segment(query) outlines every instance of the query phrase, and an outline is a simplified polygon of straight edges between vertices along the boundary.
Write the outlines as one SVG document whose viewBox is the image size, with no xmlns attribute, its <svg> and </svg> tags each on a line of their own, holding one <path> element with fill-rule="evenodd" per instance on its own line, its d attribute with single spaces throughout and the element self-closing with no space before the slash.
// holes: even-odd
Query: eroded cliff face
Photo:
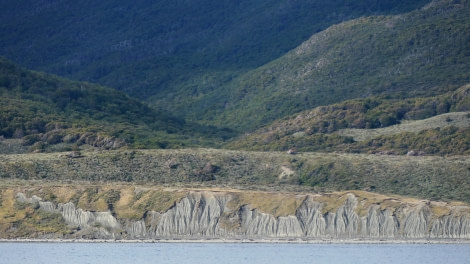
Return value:
<svg viewBox="0 0 470 264">
<path fill-rule="evenodd" d="M 392 198 L 378 198 L 363 192 L 350 192 L 320 195 L 297 195 L 301 202 L 293 214 L 277 216 L 249 203 L 233 203 L 243 194 L 232 192 L 190 191 L 187 195 L 177 202 L 169 209 L 164 212 L 146 211 L 141 220 L 118 218 L 109 210 L 102 212 L 87 211 L 77 208 L 72 202 L 55 204 L 35 196 L 28 198 L 21 192 L 16 195 L 16 200 L 25 203 L 37 203 L 42 211 L 60 213 L 67 224 L 74 230 L 68 237 L 123 239 L 155 239 L 198 238 L 257 239 L 261 238 L 272 239 L 278 238 L 321 239 L 464 239 L 470 239 L 470 209 L 467 205 L 414 200 L 400 200 Z M 265 193 L 266 199 L 270 199 L 271 194 Z"/>
</svg>

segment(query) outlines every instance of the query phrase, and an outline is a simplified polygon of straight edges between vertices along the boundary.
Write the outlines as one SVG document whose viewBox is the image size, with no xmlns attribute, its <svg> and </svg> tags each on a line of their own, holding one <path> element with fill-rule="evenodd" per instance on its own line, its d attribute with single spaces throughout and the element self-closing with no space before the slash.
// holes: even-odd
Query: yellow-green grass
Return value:
<svg viewBox="0 0 470 264">
<path fill-rule="evenodd" d="M 234 210 L 244 205 L 249 205 L 251 209 L 256 209 L 264 213 L 270 214 L 276 217 L 290 215 L 294 215 L 297 210 L 305 199 L 307 197 L 304 195 L 293 193 L 275 193 L 261 192 L 247 191 L 245 192 L 237 192 L 231 194 L 231 199 L 228 204 L 228 207 Z"/>
</svg>

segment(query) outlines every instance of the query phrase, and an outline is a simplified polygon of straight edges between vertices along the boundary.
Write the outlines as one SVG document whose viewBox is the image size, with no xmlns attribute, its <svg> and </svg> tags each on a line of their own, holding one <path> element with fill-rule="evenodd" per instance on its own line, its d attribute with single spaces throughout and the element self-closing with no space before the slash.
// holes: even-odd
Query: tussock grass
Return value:
<svg viewBox="0 0 470 264">
<path fill-rule="evenodd" d="M 330 194 L 323 195 L 319 196 L 317 196 L 313 199 L 315 200 L 322 203 L 323 204 L 322 211 L 323 214 L 335 212 L 339 207 L 345 203 L 348 197 L 347 193 L 332 193 Z"/>
<path fill-rule="evenodd" d="M 98 188 L 90 187 L 92 188 L 88 188 L 84 191 L 79 199 L 77 206 L 85 210 L 94 211 L 106 211 L 108 210 L 108 206 L 104 200 L 102 196 L 103 191 Z"/>
<path fill-rule="evenodd" d="M 434 217 L 438 218 L 446 215 L 450 215 L 451 211 L 451 208 L 442 205 L 432 204 L 431 207 L 430 207 Z"/>
<path fill-rule="evenodd" d="M 276 217 L 290 215 L 294 215 L 296 211 L 300 206 L 305 199 L 305 195 L 300 195 L 289 193 L 276 193 L 254 192 L 250 191 L 248 192 L 244 192 L 232 193 L 232 198 L 228 204 L 228 208 L 235 209 L 240 207 L 243 205 L 249 205 L 253 209 L 257 209 L 261 212 L 271 214 Z"/>
<path fill-rule="evenodd" d="M 55 187 L 54 190 L 53 194 L 56 198 L 55 199 L 56 202 L 61 203 L 66 203 L 70 201 L 71 201 L 72 197 L 73 197 L 77 194 L 77 190 L 73 188 L 68 188 L 64 186 L 57 186 L 59 187 Z"/>
<path fill-rule="evenodd" d="M 1 202 L 0 207 L 0 238 L 8 238 L 27 237 L 36 238 L 44 234 L 54 234 L 58 237 L 69 232 L 69 230 L 60 214 L 41 211 L 37 209 L 35 204 L 28 204 L 17 202 L 15 196 L 20 191 L 25 192 L 32 191 L 30 186 L 26 189 L 20 189 L 16 188 L 0 190 L 0 198 Z"/>
<path fill-rule="evenodd" d="M 189 192 L 184 191 L 164 189 L 159 187 L 150 188 L 146 188 L 142 191 L 135 187 L 122 187 L 120 199 L 117 201 L 114 209 L 118 217 L 130 219 L 141 219 L 146 211 L 154 211 L 162 213 L 170 209 L 173 205 L 181 200 Z"/>
<path fill-rule="evenodd" d="M 22 209 L 15 208 L 15 201 L 16 203 L 15 197 L 17 192 L 13 189 L 8 189 L 10 190 L 5 190 L 0 192 L 2 203 L 0 209 L 0 219 L 2 219 L 2 225 L 7 225 L 23 219 L 25 218 L 29 210 L 29 209 L 26 208 Z"/>
</svg>

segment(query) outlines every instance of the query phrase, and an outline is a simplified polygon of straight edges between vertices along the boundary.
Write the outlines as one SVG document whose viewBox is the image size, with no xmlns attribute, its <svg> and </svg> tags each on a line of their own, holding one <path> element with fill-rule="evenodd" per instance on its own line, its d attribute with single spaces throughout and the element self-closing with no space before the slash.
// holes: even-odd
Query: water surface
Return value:
<svg viewBox="0 0 470 264">
<path fill-rule="evenodd" d="M 0 244 L 0 263 L 111 263 L 160 263 L 173 264 L 196 263 L 213 264 L 267 263 L 272 264 L 285 263 L 308 264 L 325 263 L 378 263 L 382 264 L 411 263 L 415 264 L 424 263 L 470 263 L 470 244 L 274 244 L 252 243 L 37 243 L 7 242 Z"/>
</svg>

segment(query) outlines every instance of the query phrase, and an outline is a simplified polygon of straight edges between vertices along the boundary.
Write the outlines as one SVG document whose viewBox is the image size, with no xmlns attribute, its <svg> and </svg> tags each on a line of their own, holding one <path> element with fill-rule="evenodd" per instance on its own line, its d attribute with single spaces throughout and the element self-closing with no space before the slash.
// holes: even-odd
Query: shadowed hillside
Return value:
<svg viewBox="0 0 470 264">
<path fill-rule="evenodd" d="M 25 150 L 21 147 L 8 151 L 7 145 L 21 144 L 31 151 L 56 151 L 78 149 L 84 146 L 106 149 L 113 149 L 127 146 L 138 148 L 162 148 L 188 146 L 214 143 L 218 141 L 217 136 L 223 136 L 231 131 L 227 131 L 222 135 L 215 135 L 222 131 L 207 127 L 191 124 L 173 116 L 166 111 L 156 110 L 139 101 L 113 89 L 87 83 L 71 81 L 47 74 L 25 70 L 4 59 L 0 59 L 0 136 L 4 139 L 17 139 L 4 144 L 0 141 L 1 153 L 20 152 Z M 210 143 L 205 139 L 213 136 L 215 140 Z"/>
<path fill-rule="evenodd" d="M 425 5 L 429 0 L 399 1 L 395 0 L 329 1 L 278 0 L 258 1 L 217 1 L 213 0 L 191 1 L 147 1 L 132 2 L 127 0 L 81 1 L 76 2 L 19 0 L 2 2 L 0 12 L 0 54 L 27 68 L 60 75 L 68 78 L 88 81 L 119 89 L 137 98 L 144 99 L 156 94 L 152 101 L 160 101 L 155 105 L 175 112 L 179 116 L 192 112 L 185 104 L 198 105 L 201 97 L 215 90 L 225 96 L 231 92 L 217 88 L 240 74 L 274 60 L 299 45 L 313 34 L 335 24 L 362 16 L 406 12 Z"/>
<path fill-rule="evenodd" d="M 436 1 L 424 8 L 402 15 L 364 17 L 335 25 L 313 36 L 298 47 L 284 56 L 235 79 L 209 95 L 200 99 L 197 104 L 189 105 L 193 113 L 206 119 L 210 123 L 217 123 L 231 126 L 242 131 L 250 130 L 293 113 L 354 98 L 362 98 L 382 94 L 399 99 L 420 96 L 433 96 L 453 90 L 469 82 L 470 62 L 470 24 L 468 20 L 470 13 L 470 3 L 466 1 Z M 228 95 L 218 91 L 231 91 Z"/>
</svg>

